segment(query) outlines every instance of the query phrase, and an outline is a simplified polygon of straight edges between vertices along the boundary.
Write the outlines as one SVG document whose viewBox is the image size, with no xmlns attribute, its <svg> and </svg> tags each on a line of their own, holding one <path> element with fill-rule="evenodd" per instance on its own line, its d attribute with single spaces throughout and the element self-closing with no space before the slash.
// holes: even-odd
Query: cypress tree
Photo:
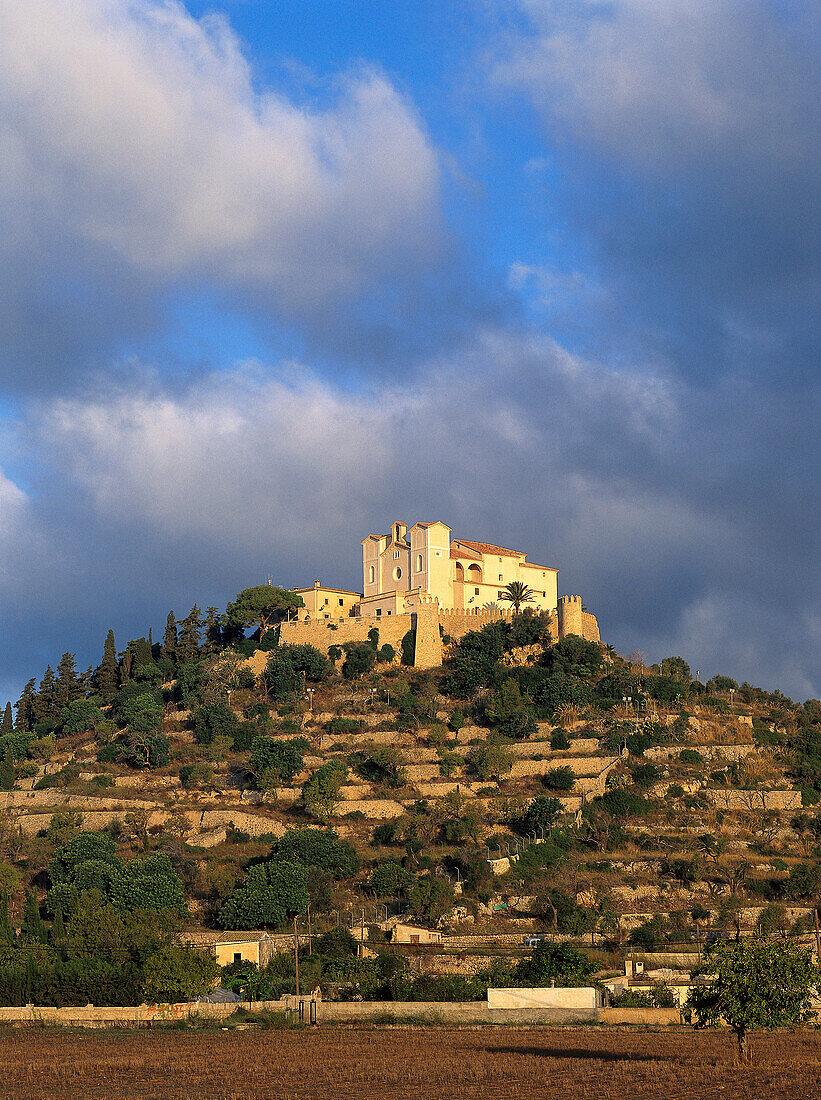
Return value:
<svg viewBox="0 0 821 1100">
<path fill-rule="evenodd" d="M 119 667 L 119 685 L 122 687 L 131 680 L 133 661 L 133 651 L 132 644 L 130 643 L 120 656 Z"/>
<path fill-rule="evenodd" d="M 0 943 L 7 944 L 11 944 L 14 940 L 14 936 L 11 924 L 9 910 L 9 899 L 7 891 L 3 891 L 0 895 Z"/>
<path fill-rule="evenodd" d="M 163 637 L 161 654 L 162 658 L 175 662 L 176 660 L 177 636 L 177 629 L 175 616 L 173 611 L 169 611 L 167 619 L 165 631 Z"/>
<path fill-rule="evenodd" d="M 48 936 L 46 927 L 40 913 L 39 903 L 33 890 L 26 890 L 24 912 L 21 927 L 21 933 L 28 938 L 44 943 L 48 943 Z"/>
<path fill-rule="evenodd" d="M 10 701 L 8 701 L 5 708 L 2 721 L 0 725 L 0 736 L 6 736 L 11 734 L 13 730 L 13 723 L 12 706 Z"/>
<path fill-rule="evenodd" d="M 109 629 L 104 645 L 103 659 L 97 672 L 96 681 L 97 692 L 104 703 L 110 702 L 117 690 L 117 662 L 115 636 L 113 630 Z"/>
<path fill-rule="evenodd" d="M 11 749 L 7 749 L 0 765 L 0 791 L 10 791 L 14 790 L 16 779 L 16 772 Z"/>
<path fill-rule="evenodd" d="M 65 946 L 66 937 L 62 907 L 58 905 L 55 914 L 51 930 L 51 942 L 53 947 L 59 951 Z"/>
</svg>

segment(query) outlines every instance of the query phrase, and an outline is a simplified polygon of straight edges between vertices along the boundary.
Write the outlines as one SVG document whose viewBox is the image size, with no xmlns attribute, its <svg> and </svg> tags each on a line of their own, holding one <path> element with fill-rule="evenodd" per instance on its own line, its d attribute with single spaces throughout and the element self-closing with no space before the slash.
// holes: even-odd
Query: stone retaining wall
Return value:
<svg viewBox="0 0 821 1100">
<path fill-rule="evenodd" d="M 792 790 L 765 790 L 709 789 L 705 791 L 706 798 L 719 809 L 728 810 L 752 811 L 769 810 L 791 810 L 800 809 L 802 805 L 801 792 Z"/>
</svg>

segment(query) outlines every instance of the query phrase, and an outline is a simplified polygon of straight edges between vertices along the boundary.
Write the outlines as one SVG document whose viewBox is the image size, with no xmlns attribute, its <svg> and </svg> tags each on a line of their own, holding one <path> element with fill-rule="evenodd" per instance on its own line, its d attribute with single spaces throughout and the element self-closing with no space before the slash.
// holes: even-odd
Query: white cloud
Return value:
<svg viewBox="0 0 821 1100">
<path fill-rule="evenodd" d="M 215 15 L 196 22 L 176 0 L 29 0 L 24 4 L 1 0 L 0 11 L 0 199 L 4 208 L 4 246 L 21 262 L 35 254 L 64 265 L 42 273 L 56 281 L 73 276 L 72 250 L 87 250 L 101 265 L 120 264 L 143 280 L 200 279 L 251 292 L 292 313 L 354 294 L 378 277 L 429 257 L 437 236 L 438 161 L 414 109 L 378 71 L 361 71 L 341 77 L 333 104 L 319 107 L 298 106 L 276 93 L 257 91 L 238 42 L 225 20 Z"/>
</svg>

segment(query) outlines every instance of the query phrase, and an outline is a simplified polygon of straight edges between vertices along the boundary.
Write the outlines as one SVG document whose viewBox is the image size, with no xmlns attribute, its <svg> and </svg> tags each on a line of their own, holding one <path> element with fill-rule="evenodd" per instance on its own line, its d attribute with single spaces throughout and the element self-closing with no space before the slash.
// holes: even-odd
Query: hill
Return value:
<svg viewBox="0 0 821 1100">
<path fill-rule="evenodd" d="M 625 945 L 674 949 L 732 930 L 799 931 L 810 929 L 821 883 L 819 793 L 821 789 L 821 703 L 793 701 L 717 675 L 703 686 L 678 656 L 646 668 L 573 634 L 554 642 L 544 616 L 526 611 L 446 644 L 443 667 L 419 672 L 375 636 L 324 655 L 307 645 L 280 645 L 276 628 L 251 641 L 225 631 L 213 608 L 205 620 L 196 608 L 179 623 L 170 615 L 162 643 L 135 639 L 118 655 L 110 634 L 100 667 L 78 677 L 70 654 L 22 694 L 13 728 L 8 708 L 2 730 L 0 885 L 10 898 L 12 924 L 44 945 L 44 966 L 55 966 L 53 922 L 76 930 L 97 911 L 127 923 L 131 913 L 151 913 L 160 937 L 185 928 L 189 943 L 216 939 L 220 928 L 284 930 L 310 917 L 319 935 L 347 924 L 381 954 L 372 982 L 411 981 L 406 960 L 391 979 L 383 946 L 397 917 L 451 933 L 450 946 L 477 958 L 447 952 L 424 963 L 427 974 L 512 973 L 526 936 L 548 933 L 602 948 L 599 964 L 617 968 Z M 322 976 L 344 987 L 352 975 L 341 964 Z M 290 978 L 284 961 L 271 987 L 284 988 Z M 23 964 L 10 948 L 4 964 L 7 971 Z"/>
</svg>

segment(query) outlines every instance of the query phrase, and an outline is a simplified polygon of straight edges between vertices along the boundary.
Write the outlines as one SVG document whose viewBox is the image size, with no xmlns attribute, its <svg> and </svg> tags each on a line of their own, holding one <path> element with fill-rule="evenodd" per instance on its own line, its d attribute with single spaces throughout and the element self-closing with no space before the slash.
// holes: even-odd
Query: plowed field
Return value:
<svg viewBox="0 0 821 1100">
<path fill-rule="evenodd" d="M 567 1100 L 689 1100 L 693 1098 L 731 1098 L 738 1100 L 811 1100 L 821 1097 L 821 1034 L 811 1030 L 752 1035 L 753 1066 L 740 1068 L 735 1064 L 734 1038 L 726 1032 L 695 1033 L 682 1029 L 549 1028 L 411 1029 L 362 1028 L 353 1030 L 277 1031 L 194 1031 L 64 1032 L 56 1030 L 5 1030 L 0 1033 L 0 1095 L 7 1100 L 101 1100 L 139 1097 L 160 1100 L 286 1100 L 527 1100 L 532 1097 Z"/>
</svg>

